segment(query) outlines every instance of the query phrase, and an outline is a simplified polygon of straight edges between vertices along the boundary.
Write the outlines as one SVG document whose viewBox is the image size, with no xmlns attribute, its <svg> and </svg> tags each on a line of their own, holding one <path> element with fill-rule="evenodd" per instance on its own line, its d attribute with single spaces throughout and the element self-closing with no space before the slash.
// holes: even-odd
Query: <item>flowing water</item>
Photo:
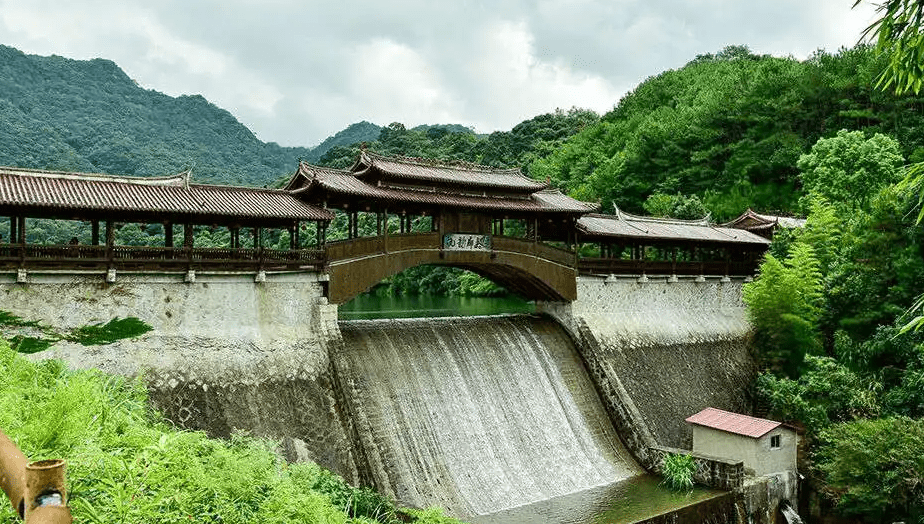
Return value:
<svg viewBox="0 0 924 524">
<path fill-rule="evenodd" d="M 452 514 L 467 517 L 490 515 L 594 490 L 601 490 L 642 473 L 615 433 L 570 338 L 555 321 L 526 315 L 347 321 L 340 323 L 345 347 L 334 358 L 343 395 L 368 469 L 366 476 L 383 492 L 410 506 L 443 506 Z"/>
</svg>

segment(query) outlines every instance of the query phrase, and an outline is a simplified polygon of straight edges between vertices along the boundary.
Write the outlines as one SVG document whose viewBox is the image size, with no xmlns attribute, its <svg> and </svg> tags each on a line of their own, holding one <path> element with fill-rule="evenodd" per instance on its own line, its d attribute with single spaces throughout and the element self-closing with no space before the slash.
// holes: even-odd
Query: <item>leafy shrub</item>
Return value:
<svg viewBox="0 0 924 524">
<path fill-rule="evenodd" d="M 924 421 L 901 417 L 863 420 L 833 425 L 821 434 L 819 447 L 815 455 L 818 468 L 824 473 L 830 495 L 835 498 L 838 511 L 845 516 L 858 518 L 865 522 L 891 522 L 895 521 L 924 522 Z"/>
<path fill-rule="evenodd" d="M 696 466 L 693 457 L 688 454 L 669 454 L 664 456 L 662 464 L 662 475 L 664 478 L 663 482 L 668 488 L 678 491 L 688 491 L 692 489 L 694 484 L 693 477 L 696 471 Z"/>
<path fill-rule="evenodd" d="M 235 434 L 230 440 L 208 439 L 203 432 L 180 431 L 172 428 L 147 406 L 146 390 L 140 381 L 108 376 L 96 371 L 68 371 L 60 361 L 29 362 L 0 340 L 0 427 L 30 459 L 65 458 L 68 462 L 69 498 L 76 522 L 101 523 L 119 522 L 146 523 L 215 522 L 228 524 L 310 522 L 342 524 L 349 522 L 397 523 L 395 508 L 390 501 L 366 488 L 355 488 L 314 464 L 284 464 L 273 451 L 276 443 Z M 0 504 L 0 524 L 12 524 L 17 521 L 10 504 Z M 457 522 L 452 520 L 438 521 L 421 518 L 420 522 Z"/>
</svg>

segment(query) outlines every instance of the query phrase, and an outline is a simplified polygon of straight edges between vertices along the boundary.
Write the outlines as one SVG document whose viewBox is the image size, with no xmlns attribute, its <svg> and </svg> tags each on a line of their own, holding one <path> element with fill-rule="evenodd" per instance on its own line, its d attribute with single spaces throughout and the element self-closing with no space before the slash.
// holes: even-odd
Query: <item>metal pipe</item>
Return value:
<svg viewBox="0 0 924 524">
<path fill-rule="evenodd" d="M 61 460 L 45 460 L 28 463 L 26 457 L 10 439 L 0 431 L 0 486 L 6 494 L 17 513 L 28 524 L 69 524 L 73 521 L 70 510 L 66 505 L 67 501 L 65 483 L 65 462 Z"/>
<path fill-rule="evenodd" d="M 25 468 L 25 522 L 30 524 L 34 522 L 33 514 L 37 508 L 51 506 L 66 507 L 65 468 L 65 461 L 58 459 L 53 460 L 44 460 L 28 463 Z"/>
</svg>

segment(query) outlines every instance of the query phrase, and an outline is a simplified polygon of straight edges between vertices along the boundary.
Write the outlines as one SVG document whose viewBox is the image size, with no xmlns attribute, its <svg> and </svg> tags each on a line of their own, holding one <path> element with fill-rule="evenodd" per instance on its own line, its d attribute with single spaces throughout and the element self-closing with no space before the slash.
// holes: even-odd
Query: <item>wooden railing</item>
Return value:
<svg viewBox="0 0 924 524">
<path fill-rule="evenodd" d="M 335 261 L 352 259 L 390 252 L 398 252 L 416 249 L 437 249 L 441 248 L 440 236 L 438 232 L 428 232 L 426 233 L 410 233 L 394 235 L 375 237 L 364 237 L 328 243 L 326 251 L 329 261 Z"/>
<path fill-rule="evenodd" d="M 144 269 L 175 268 L 229 269 L 313 268 L 321 269 L 326 261 L 324 249 L 279 250 L 263 249 L 198 248 L 133 246 L 57 245 L 0 244 L 0 265 L 5 267 L 44 268 L 64 267 L 69 268 L 92 268 L 96 267 Z"/>
<path fill-rule="evenodd" d="M 151 269 L 309 269 L 322 270 L 327 263 L 358 258 L 391 252 L 399 252 L 417 249 L 441 249 L 441 239 L 438 232 L 393 235 L 388 237 L 367 237 L 329 243 L 324 249 L 283 250 L 240 248 L 204 248 L 125 246 L 0 244 L 0 267 L 35 268 L 100 268 Z M 574 253 L 557 247 L 524 239 L 495 236 L 492 240 L 492 250 L 526 254 L 571 267 L 577 266 L 578 271 L 583 274 L 714 275 L 754 275 L 758 262 L 738 261 L 711 261 L 707 262 L 631 260 L 607 258 L 576 258 Z"/>
<path fill-rule="evenodd" d="M 757 262 L 722 261 L 697 262 L 693 261 L 680 261 L 674 262 L 666 261 L 629 260 L 602 258 L 581 258 L 578 263 L 579 272 L 585 274 L 622 274 L 637 275 L 641 274 L 654 275 L 697 275 L 720 276 L 748 276 L 755 274 Z"/>
<path fill-rule="evenodd" d="M 494 250 L 501 251 L 510 251 L 520 253 L 529 254 L 565 265 L 573 267 L 575 263 L 575 254 L 571 251 L 566 250 L 550 245 L 521 238 L 497 236 L 492 237 L 492 246 Z"/>
</svg>

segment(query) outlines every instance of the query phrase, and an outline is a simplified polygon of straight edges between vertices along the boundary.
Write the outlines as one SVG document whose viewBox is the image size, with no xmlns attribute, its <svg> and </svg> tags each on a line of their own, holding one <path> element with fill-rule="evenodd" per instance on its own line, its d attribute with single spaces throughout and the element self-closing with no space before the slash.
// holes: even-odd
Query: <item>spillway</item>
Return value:
<svg viewBox="0 0 924 524">
<path fill-rule="evenodd" d="M 367 482 L 405 504 L 419 507 L 442 506 L 455 515 L 465 517 L 488 514 L 618 482 L 643 473 L 620 441 L 607 416 L 570 337 L 554 320 L 527 315 L 514 316 L 356 321 L 340 322 L 343 345 L 334 357 L 334 366 L 353 432 L 359 465 Z"/>
</svg>

